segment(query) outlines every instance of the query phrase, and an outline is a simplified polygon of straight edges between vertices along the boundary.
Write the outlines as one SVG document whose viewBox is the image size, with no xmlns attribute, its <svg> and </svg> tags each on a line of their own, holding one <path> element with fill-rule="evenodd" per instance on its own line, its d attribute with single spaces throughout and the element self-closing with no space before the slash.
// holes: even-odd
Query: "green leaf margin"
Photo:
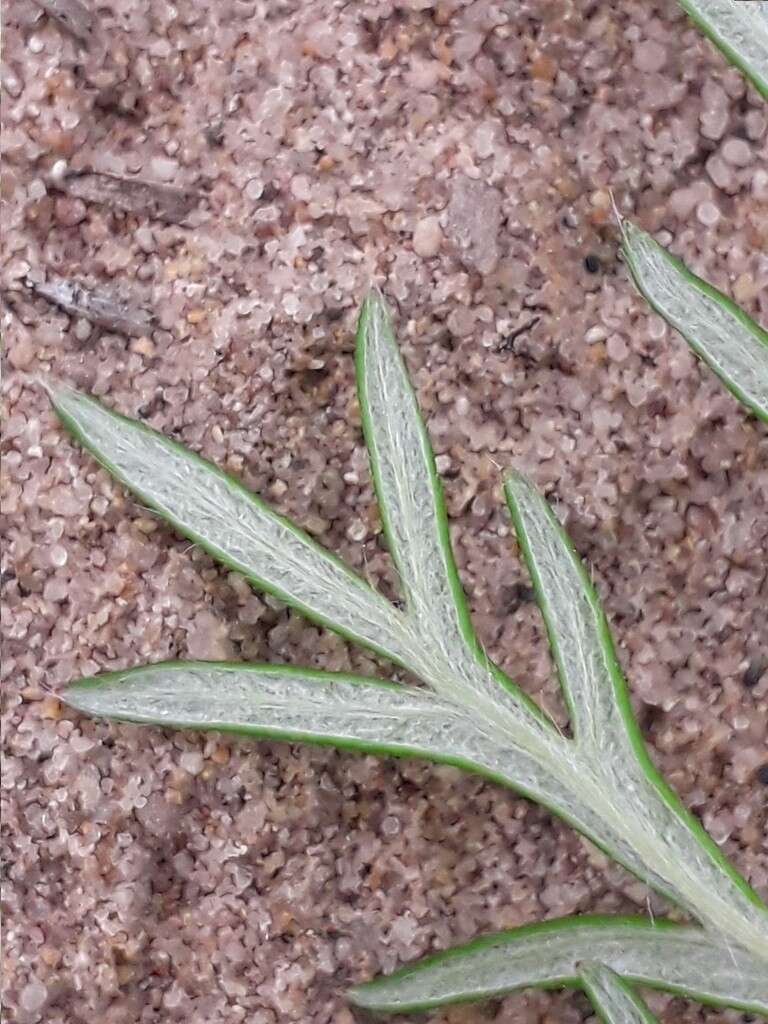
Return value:
<svg viewBox="0 0 768 1024">
<path fill-rule="evenodd" d="M 629 689 L 620 665 L 609 624 L 601 602 L 571 539 L 557 519 L 550 505 L 523 474 L 514 471 L 506 475 L 509 485 L 521 480 L 539 496 L 541 506 L 559 537 L 560 544 L 574 562 L 582 584 L 583 594 L 594 615 L 598 631 L 598 639 L 612 684 L 615 704 L 620 713 L 631 748 L 644 774 L 666 806 L 682 821 L 696 840 L 746 898 L 768 916 L 768 909 L 755 891 L 729 861 L 695 815 L 689 811 L 652 761 L 632 708 Z M 539 607 L 542 611 L 551 652 L 557 665 L 563 691 L 568 702 L 568 687 L 562 680 L 567 675 L 558 657 L 557 638 L 544 613 L 548 601 L 535 565 L 535 557 L 529 542 L 525 522 L 519 511 L 512 488 L 505 483 L 504 491 L 519 546 L 529 571 Z M 614 861 L 615 854 L 609 854 Z"/>
<path fill-rule="evenodd" d="M 629 243 L 633 233 L 641 235 L 659 251 L 667 263 L 694 289 L 724 308 L 761 344 L 766 347 L 766 360 L 768 366 L 768 333 L 747 314 L 728 296 L 692 272 L 679 257 L 672 254 L 649 234 L 630 221 L 620 217 L 619 221 L 622 234 L 622 252 L 635 285 L 648 304 L 676 331 L 682 336 L 701 361 L 705 363 L 740 403 L 757 417 L 768 424 L 768 408 L 764 408 L 750 396 L 746 394 L 727 372 L 713 364 L 708 352 L 697 340 L 693 334 L 687 332 L 684 325 L 672 319 L 665 313 L 642 283 L 642 276 Z"/>
<path fill-rule="evenodd" d="M 464 996 L 449 996 L 396 1004 L 372 1001 L 377 989 L 436 965 L 447 963 L 506 941 L 534 940 L 550 933 L 562 933 L 588 925 L 597 929 L 623 926 L 643 932 L 654 931 L 672 931 L 691 927 L 667 920 L 653 921 L 646 917 L 619 915 L 599 915 L 585 914 L 534 923 L 485 935 L 464 944 L 425 957 L 413 964 L 408 964 L 385 976 L 354 986 L 347 991 L 347 1000 L 354 1006 L 377 1013 L 406 1013 L 426 1011 L 448 1005 L 455 1005 L 501 998 L 509 993 L 525 988 L 536 988 L 542 990 L 555 990 L 565 988 L 583 989 L 578 970 L 555 980 L 523 982 L 506 988 L 502 986 Z M 738 1009 L 750 1013 L 768 1013 L 768 1002 L 755 1004 L 717 998 L 708 994 L 662 982 L 655 983 L 647 978 L 623 975 L 629 981 L 654 989 L 693 999 L 709 1006 Z"/>
<path fill-rule="evenodd" d="M 403 668 L 409 668 L 392 653 L 358 637 L 322 614 L 317 613 L 230 558 L 225 551 L 203 537 L 171 515 L 157 508 L 150 494 L 130 483 L 116 466 L 89 439 L 88 434 L 81 429 L 76 420 L 57 400 L 57 387 L 45 381 L 44 386 L 58 417 L 72 437 L 89 452 L 104 469 L 180 535 L 190 540 L 217 561 L 241 575 L 261 591 L 272 595 L 298 611 L 311 622 L 335 632 L 349 642 L 365 648 Z M 96 405 L 115 419 L 123 422 L 131 429 L 156 437 L 187 459 L 197 464 L 243 494 L 246 500 L 279 521 L 282 526 L 341 568 L 355 587 L 369 587 L 367 583 L 336 555 L 329 551 L 287 517 L 277 512 L 237 478 L 182 444 L 140 420 L 129 417 L 110 408 L 90 396 L 66 387 L 61 390 L 75 394 L 80 401 Z"/>
<path fill-rule="evenodd" d="M 466 597 L 455 562 L 442 483 L 436 469 L 434 454 L 402 353 L 394 343 L 390 346 L 392 358 L 398 361 L 410 389 L 416 421 L 422 440 L 422 447 L 434 502 L 439 542 L 461 632 L 467 647 L 483 668 L 514 697 L 516 701 L 540 723 L 550 730 L 555 730 L 554 724 L 542 708 L 491 660 L 483 649 L 472 625 Z M 375 428 L 370 413 L 365 380 L 366 333 L 373 303 L 380 303 L 391 330 L 391 316 L 382 295 L 378 289 L 372 288 L 366 296 L 359 315 L 356 336 L 355 359 L 356 377 L 362 428 L 367 449 L 382 527 L 390 552 L 395 550 L 394 538 L 384 502 L 380 498 L 382 491 L 375 441 Z"/>
<path fill-rule="evenodd" d="M 768 80 L 753 70 L 752 66 L 722 33 L 715 27 L 698 6 L 695 0 L 678 0 L 679 4 L 704 35 L 716 46 L 730 63 L 736 67 L 751 83 L 764 99 L 768 99 Z M 758 0 L 739 0 L 745 7 L 747 3 L 759 2 Z"/>
</svg>

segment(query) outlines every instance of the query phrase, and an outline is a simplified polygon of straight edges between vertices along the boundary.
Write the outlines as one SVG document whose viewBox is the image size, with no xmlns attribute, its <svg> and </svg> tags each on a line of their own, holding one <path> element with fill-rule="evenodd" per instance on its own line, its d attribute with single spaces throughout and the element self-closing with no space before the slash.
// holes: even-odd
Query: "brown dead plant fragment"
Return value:
<svg viewBox="0 0 768 1024">
<path fill-rule="evenodd" d="M 54 20 L 69 34 L 87 47 L 93 42 L 97 30 L 98 24 L 96 13 L 80 0 L 34 0 L 35 4 Z"/>
<path fill-rule="evenodd" d="M 199 202 L 201 196 L 195 190 L 141 179 L 101 172 L 83 171 L 69 173 L 62 183 L 62 189 L 69 194 L 90 203 L 94 203 L 139 216 L 143 216 L 173 224 L 181 224 Z"/>
<path fill-rule="evenodd" d="M 140 337 L 150 335 L 154 320 L 153 315 L 132 298 L 90 288 L 76 281 L 50 275 L 45 282 L 34 282 L 30 285 L 37 294 L 72 315 L 85 318 L 95 326 L 131 337 Z"/>
</svg>

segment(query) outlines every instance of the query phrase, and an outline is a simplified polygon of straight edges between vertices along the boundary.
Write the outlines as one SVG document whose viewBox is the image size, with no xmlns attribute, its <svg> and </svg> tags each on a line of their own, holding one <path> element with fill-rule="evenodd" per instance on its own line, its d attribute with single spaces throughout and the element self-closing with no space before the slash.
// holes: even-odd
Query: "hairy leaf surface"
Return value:
<svg viewBox="0 0 768 1024">
<path fill-rule="evenodd" d="M 658 1024 L 658 1020 L 628 984 L 613 971 L 604 965 L 595 963 L 580 966 L 579 971 L 580 980 L 591 1002 L 604 1024 Z"/>
<path fill-rule="evenodd" d="M 696 354 L 715 372 L 729 390 L 758 417 L 768 423 L 768 333 L 722 293 L 689 271 L 682 262 L 667 251 L 648 234 L 629 221 L 623 220 L 622 225 L 624 255 L 637 286 L 650 305 L 682 335 Z"/>
<path fill-rule="evenodd" d="M 687 995 L 706 1003 L 732 1006 L 754 1012 L 768 1012 L 768 978 L 764 964 L 744 950 L 727 948 L 720 939 L 694 928 L 663 923 L 654 924 L 643 918 L 597 917 L 584 916 L 560 919 L 492 935 L 436 955 L 351 990 L 348 997 L 354 1005 L 381 1012 L 402 1012 L 427 1009 L 459 1001 L 468 1001 L 500 996 L 521 987 L 580 987 L 580 964 L 597 961 L 635 983 Z"/>
<path fill-rule="evenodd" d="M 67 703 L 86 712 L 136 722 L 237 732 L 249 735 L 305 740 L 395 754 L 407 753 L 428 757 L 445 757 L 455 744 L 456 708 L 427 691 L 345 674 L 266 664 L 202 662 L 167 662 L 124 671 L 106 673 L 71 684 L 63 694 Z"/>
<path fill-rule="evenodd" d="M 725 934 L 736 935 L 745 946 L 763 950 L 768 960 L 768 911 L 652 765 L 636 723 L 610 633 L 599 599 L 570 541 L 547 504 L 526 478 L 513 472 L 506 479 L 505 492 L 521 548 L 531 575 L 548 632 L 550 646 L 573 718 L 577 753 L 574 773 L 585 801 L 666 884 L 676 901 L 704 923 Z"/>
<path fill-rule="evenodd" d="M 421 656 L 409 622 L 388 602 L 290 523 L 275 514 L 236 481 L 150 428 L 105 409 L 96 401 L 63 388 L 54 393 L 55 408 L 66 424 L 100 462 L 180 531 L 200 543 L 216 557 L 246 574 L 255 584 L 270 589 L 333 628 L 357 638 L 364 635 L 370 645 L 385 650 L 419 673 L 439 692 L 454 699 L 456 732 L 445 744 L 440 759 L 461 761 L 463 766 L 483 773 L 550 807 L 650 883 L 674 898 L 674 891 L 638 857 L 613 824 L 609 826 L 579 793 L 577 765 L 572 761 L 570 748 L 542 715 L 529 711 L 528 703 L 497 681 L 473 654 L 442 664 L 440 678 L 428 674 L 436 662 Z M 151 701 L 144 714 L 135 702 L 133 719 L 172 725 L 171 716 L 158 717 Z M 426 648 L 439 650 L 441 633 L 424 638 Z M 99 713 L 121 718 L 104 700 Z M 438 752 L 421 744 L 415 749 L 434 759 Z M 211 705 L 208 713 L 221 719 L 225 713 Z M 308 726 L 307 739 L 314 735 Z"/>
<path fill-rule="evenodd" d="M 374 290 L 367 295 L 360 314 L 356 355 L 358 385 L 365 437 L 390 550 L 398 570 L 401 585 L 415 628 L 427 634 L 436 629 L 450 644 L 449 656 L 475 641 L 451 549 L 441 487 L 436 471 L 431 447 L 408 375 L 394 338 L 388 312 L 380 294 Z"/>
<path fill-rule="evenodd" d="M 453 764 L 511 787 L 535 799 L 552 801 L 561 813 L 585 833 L 601 836 L 602 822 L 542 761 L 515 747 L 503 733 L 491 729 L 460 706 L 429 691 L 341 673 L 324 672 L 300 667 L 208 662 L 166 662 L 128 670 L 104 673 L 69 684 L 62 696 L 69 705 L 90 714 L 139 723 L 234 732 L 257 737 L 330 744 L 371 753 L 418 757 Z M 615 841 L 632 866 L 632 850 L 622 850 L 620 835 Z"/>
<path fill-rule="evenodd" d="M 148 426 L 109 410 L 94 399 L 60 386 L 50 392 L 57 413 L 71 432 L 117 478 L 184 535 L 255 583 L 258 587 L 271 592 L 315 620 L 399 661 L 405 657 L 406 641 L 402 616 L 384 597 L 292 523 L 274 511 L 233 477 Z"/>
<path fill-rule="evenodd" d="M 410 651 L 410 666 L 435 689 L 461 702 L 477 705 L 478 700 L 492 719 L 502 714 L 513 735 L 522 741 L 526 729 L 550 725 L 538 707 L 486 658 L 474 633 L 452 551 L 441 485 L 435 469 L 432 449 L 401 354 L 396 345 L 386 304 L 377 290 L 371 290 L 364 302 L 359 319 L 356 356 L 358 388 L 365 436 L 382 517 L 388 541 L 404 593 L 413 640 Z"/>
<path fill-rule="evenodd" d="M 253 736 L 324 743 L 376 753 L 418 757 L 455 764 L 497 779 L 500 764 L 526 778 L 534 772 L 538 785 L 548 785 L 539 766 L 478 729 L 462 708 L 426 690 L 357 676 L 298 667 L 248 663 L 202 662 L 165 662 L 129 670 L 105 673 L 75 682 L 63 692 L 68 704 L 88 713 L 134 722 L 235 732 Z"/>
<path fill-rule="evenodd" d="M 683 906 L 709 929 L 707 937 L 743 965 L 744 950 L 768 963 L 768 911 L 654 769 L 634 720 L 604 614 L 582 564 L 545 501 L 525 479 L 513 473 L 505 487 L 520 544 L 529 567 L 572 718 L 574 738 L 569 739 L 485 656 L 473 633 L 450 548 L 446 518 L 428 439 L 379 294 L 368 298 L 360 320 L 357 359 L 361 406 L 382 513 L 406 600 L 402 613 L 348 568 L 226 474 L 156 432 L 65 388 L 52 395 L 61 419 L 102 464 L 176 528 L 262 588 L 272 591 L 306 614 L 411 669 L 430 685 L 434 693 L 344 675 L 284 666 L 170 663 L 86 679 L 70 687 L 65 698 L 80 709 L 124 720 L 216 729 L 443 761 L 485 775 L 549 807 L 660 892 Z M 556 957 L 536 984 L 560 984 Z M 734 994 L 720 989 L 710 997 L 741 1004 L 738 984 Z M 530 965 L 516 945 L 521 978 Z M 697 949 L 706 934 L 693 929 L 689 938 Z M 593 959 L 623 974 L 613 962 L 593 952 Z M 468 973 L 466 999 L 481 974 Z M 661 928 L 653 936 L 673 943 Z M 546 946 L 557 953 L 557 935 Z"/>
</svg>

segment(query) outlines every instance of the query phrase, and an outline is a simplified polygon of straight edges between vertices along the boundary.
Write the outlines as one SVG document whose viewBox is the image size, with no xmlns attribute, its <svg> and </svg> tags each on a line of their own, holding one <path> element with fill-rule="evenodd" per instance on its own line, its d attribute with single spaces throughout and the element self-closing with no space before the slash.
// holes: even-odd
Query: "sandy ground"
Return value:
<svg viewBox="0 0 768 1024">
<path fill-rule="evenodd" d="M 504 667 L 563 721 L 539 621 L 499 495 L 500 466 L 526 469 L 556 505 L 605 598 L 642 726 L 658 763 L 760 894 L 768 895 L 766 808 L 768 432 L 745 414 L 634 293 L 618 257 L 607 187 L 621 206 L 765 323 L 768 319 L 768 139 L 766 109 L 667 0 L 371 3 L 123 0 L 99 4 L 99 26 L 71 22 L 83 46 L 30 1 L 6 4 L 3 76 L 4 503 L 4 692 L 5 1008 L 8 1022 L 60 1024 L 351 1022 L 341 996 L 348 984 L 486 931 L 576 911 L 645 911 L 648 893 L 539 808 L 456 770 L 292 746 L 111 725 L 65 711 L 50 693 L 78 675 L 172 657 L 259 659 L 388 674 L 388 668 L 258 595 L 153 519 L 63 435 L 33 377 L 50 372 L 153 424 L 228 468 L 377 583 L 392 586 L 360 433 L 351 357 L 356 306 L 371 279 L 384 285 L 444 475 L 458 561 L 481 636 Z M 443 1011 L 434 1021 L 568 1024 L 593 1018 L 578 994 L 521 993 L 489 1006 Z M 747 1020 L 738 1015 L 653 996 L 665 1024 Z M 107 175 L 139 176 L 168 187 L 130 187 Z"/>
</svg>

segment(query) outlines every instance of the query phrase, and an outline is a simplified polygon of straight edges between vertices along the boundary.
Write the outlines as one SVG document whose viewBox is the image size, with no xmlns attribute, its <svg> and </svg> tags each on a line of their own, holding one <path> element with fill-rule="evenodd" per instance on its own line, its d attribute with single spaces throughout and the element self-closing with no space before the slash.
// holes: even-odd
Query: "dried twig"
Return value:
<svg viewBox="0 0 768 1024">
<path fill-rule="evenodd" d="M 62 189 L 69 194 L 88 202 L 107 206 L 118 210 L 175 224 L 183 221 L 199 202 L 201 196 L 194 190 L 141 179 L 100 172 L 85 171 L 69 173 L 62 183 Z"/>
<path fill-rule="evenodd" d="M 63 29 L 87 47 L 93 40 L 97 26 L 97 14 L 79 0 L 34 0 L 35 4 L 58 23 Z"/>
<path fill-rule="evenodd" d="M 39 295 L 71 314 L 85 318 L 98 327 L 130 336 L 144 336 L 151 332 L 154 319 L 152 314 L 135 302 L 108 292 L 90 289 L 78 282 L 58 277 L 50 277 L 44 282 L 29 282 L 31 288 Z"/>
</svg>

